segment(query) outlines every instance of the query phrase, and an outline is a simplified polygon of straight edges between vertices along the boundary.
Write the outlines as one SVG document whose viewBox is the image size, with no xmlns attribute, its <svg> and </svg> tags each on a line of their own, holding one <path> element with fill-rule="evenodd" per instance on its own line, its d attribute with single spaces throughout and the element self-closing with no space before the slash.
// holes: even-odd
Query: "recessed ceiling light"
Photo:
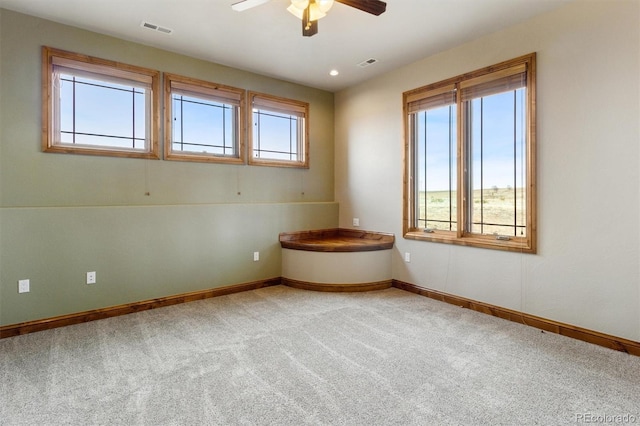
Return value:
<svg viewBox="0 0 640 426">
<path fill-rule="evenodd" d="M 329 72 L 329 73 L 331 76 L 335 76 L 339 75 L 339 71 L 335 69 L 334 69 Z"/>
</svg>

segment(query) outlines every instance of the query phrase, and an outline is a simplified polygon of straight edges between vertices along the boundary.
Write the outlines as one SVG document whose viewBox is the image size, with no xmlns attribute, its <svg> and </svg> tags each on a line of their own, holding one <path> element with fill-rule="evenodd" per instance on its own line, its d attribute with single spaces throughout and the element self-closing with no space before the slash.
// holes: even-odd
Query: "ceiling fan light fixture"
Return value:
<svg viewBox="0 0 640 426">
<path fill-rule="evenodd" d="M 317 2 L 312 0 L 309 3 L 309 0 L 290 0 L 292 1 L 291 5 L 286 9 L 299 19 L 302 20 L 305 9 L 308 7 L 310 15 L 309 17 L 309 21 L 316 21 L 326 16 L 326 13 L 323 12 Z M 306 2 L 307 6 L 300 8 L 300 5 L 304 5 Z M 332 6 L 330 5 L 326 10 L 327 10 Z M 331 4 L 333 1 L 331 0 Z"/>
<path fill-rule="evenodd" d="M 334 0 L 315 0 L 315 2 L 322 13 L 327 13 L 331 8 L 333 6 Z"/>
<path fill-rule="evenodd" d="M 302 11 L 308 7 L 309 5 L 309 0 L 291 0 L 291 6 L 292 6 Z"/>
<path fill-rule="evenodd" d="M 288 11 L 299 19 L 302 20 L 303 14 L 303 10 L 298 9 L 295 5 L 291 4 L 287 9 L 287 11 Z"/>
<path fill-rule="evenodd" d="M 305 37 L 310 37 L 318 33 L 318 20 L 324 17 L 331 8 L 336 0 L 290 0 L 290 5 L 286 8 L 289 12 L 301 20 L 302 26 L 302 35 Z M 386 2 L 381 0 L 337 0 L 337 2 L 374 15 L 378 16 L 386 11 Z M 231 5 L 232 9 L 238 11 L 243 11 L 270 1 L 271 0 L 238 0 Z"/>
</svg>

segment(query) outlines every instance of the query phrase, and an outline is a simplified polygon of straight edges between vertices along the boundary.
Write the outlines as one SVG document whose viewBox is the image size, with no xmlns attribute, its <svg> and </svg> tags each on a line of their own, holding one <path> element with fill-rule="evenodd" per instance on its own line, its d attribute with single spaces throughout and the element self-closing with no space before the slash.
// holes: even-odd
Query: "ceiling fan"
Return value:
<svg viewBox="0 0 640 426">
<path fill-rule="evenodd" d="M 302 35 L 309 37 L 315 35 L 318 31 L 318 20 L 326 15 L 326 12 L 332 7 L 334 0 L 295 0 L 291 0 L 291 5 L 286 9 L 299 18 L 302 22 Z M 378 0 L 335 0 L 336 2 L 341 3 L 368 13 L 378 16 L 386 11 L 386 2 Z M 247 10 L 270 1 L 271 0 L 242 0 L 231 5 L 233 10 L 240 11 Z"/>
</svg>

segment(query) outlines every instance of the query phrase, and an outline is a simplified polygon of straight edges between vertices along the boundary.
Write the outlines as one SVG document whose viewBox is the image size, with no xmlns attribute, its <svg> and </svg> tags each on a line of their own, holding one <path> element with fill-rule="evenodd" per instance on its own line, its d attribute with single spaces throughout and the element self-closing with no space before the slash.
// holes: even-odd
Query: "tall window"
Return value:
<svg viewBox="0 0 640 426">
<path fill-rule="evenodd" d="M 44 122 L 43 149 L 49 152 L 58 152 L 151 158 L 158 158 L 158 103 L 157 96 L 159 84 L 159 72 L 142 68 L 50 48 L 43 46 L 43 85 L 47 88 L 43 101 L 43 118 Z"/>
<path fill-rule="evenodd" d="M 526 252 L 536 252 L 535 174 L 535 53 L 405 93 L 404 100 L 406 119 L 405 209 L 404 232 L 406 238 Z"/>
<path fill-rule="evenodd" d="M 165 74 L 165 158 L 171 160 L 244 163 L 243 127 L 241 123 L 245 94 L 244 90 L 171 74 Z"/>
<path fill-rule="evenodd" d="M 252 110 L 250 117 L 250 144 L 249 163 L 253 164 L 286 167 L 296 167 L 307 168 L 309 163 L 308 148 L 308 103 L 258 93 L 250 92 L 249 97 Z"/>
</svg>

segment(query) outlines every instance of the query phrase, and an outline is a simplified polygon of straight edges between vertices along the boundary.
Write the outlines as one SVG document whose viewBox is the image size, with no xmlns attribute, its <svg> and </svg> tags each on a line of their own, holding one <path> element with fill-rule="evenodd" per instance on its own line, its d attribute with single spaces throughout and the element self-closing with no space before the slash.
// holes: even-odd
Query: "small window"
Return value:
<svg viewBox="0 0 640 426">
<path fill-rule="evenodd" d="M 251 134 L 250 141 L 249 163 L 258 165 L 309 168 L 308 145 L 308 103 L 258 93 L 250 92 L 249 97 L 251 106 L 250 123 Z"/>
<path fill-rule="evenodd" d="M 406 128 L 404 238 L 536 253 L 535 163 L 535 53 L 490 67 L 404 93 Z"/>
<path fill-rule="evenodd" d="M 152 70 L 50 48 L 43 46 L 43 84 L 47 92 L 43 96 L 43 117 L 44 123 L 43 150 L 47 152 L 72 153 L 145 158 L 158 158 L 159 110 L 157 93 L 159 88 L 159 72 Z"/>
<path fill-rule="evenodd" d="M 165 74 L 165 158 L 171 160 L 236 163 L 244 163 L 243 127 L 240 120 L 244 115 L 243 107 L 245 94 L 244 90 L 171 74 Z"/>
</svg>

